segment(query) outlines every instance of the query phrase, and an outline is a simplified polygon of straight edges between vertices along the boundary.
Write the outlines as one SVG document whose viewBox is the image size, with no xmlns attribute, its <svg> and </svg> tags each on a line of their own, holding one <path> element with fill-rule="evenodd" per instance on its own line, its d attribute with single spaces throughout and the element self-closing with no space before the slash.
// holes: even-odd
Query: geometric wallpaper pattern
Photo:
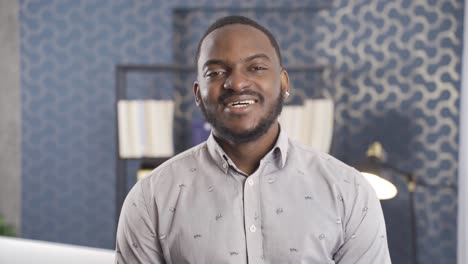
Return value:
<svg viewBox="0 0 468 264">
<path fill-rule="evenodd" d="M 334 1 L 328 9 L 316 9 L 330 2 L 285 1 L 182 1 L 141 0 L 66 1 L 58 0 L 36 1 L 20 0 L 20 32 L 22 111 L 22 237 L 91 246 L 112 248 L 114 243 L 116 142 L 115 105 L 115 65 L 120 64 L 184 63 L 191 65 L 196 42 L 208 24 L 221 15 L 235 13 L 247 14 L 271 29 L 280 42 L 285 66 L 325 65 L 322 88 L 295 85 L 292 98 L 298 101 L 317 94 L 317 89 L 335 100 L 335 127 L 332 154 L 355 166 L 373 140 L 381 140 L 388 153 L 389 162 L 416 175 L 421 183 L 416 190 L 416 208 L 419 263 L 456 263 L 456 184 L 458 145 L 458 132 L 463 2 L 455 0 L 388 1 L 381 0 Z M 388 227 L 393 263 L 409 263 L 408 226 L 401 223 L 409 214 L 404 184 L 399 184 L 403 189 L 395 200 L 382 202 Z M 128 79 L 138 87 L 138 82 L 160 83 L 151 78 L 135 75 Z M 147 91 L 150 97 L 170 97 L 168 90 L 160 91 L 156 89 Z M 187 102 L 177 110 L 187 111 L 193 101 Z M 398 183 L 398 175 L 390 175 Z"/>
<path fill-rule="evenodd" d="M 457 181 L 458 138 L 460 66 L 462 36 L 463 6 L 462 1 L 357 1 L 351 8 L 338 8 L 322 18 L 326 27 L 318 27 L 323 39 L 312 48 L 323 62 L 334 66 L 336 73 L 333 78 L 337 93 L 334 98 L 343 103 L 337 104 L 335 153 L 348 163 L 354 163 L 353 158 L 364 152 L 366 147 L 374 140 L 380 140 L 388 151 L 389 162 L 414 173 L 421 183 L 416 190 L 416 209 L 418 244 L 418 258 L 420 263 L 456 263 L 456 191 L 453 187 Z M 347 1 L 341 1 L 342 6 L 348 5 Z"/>
</svg>

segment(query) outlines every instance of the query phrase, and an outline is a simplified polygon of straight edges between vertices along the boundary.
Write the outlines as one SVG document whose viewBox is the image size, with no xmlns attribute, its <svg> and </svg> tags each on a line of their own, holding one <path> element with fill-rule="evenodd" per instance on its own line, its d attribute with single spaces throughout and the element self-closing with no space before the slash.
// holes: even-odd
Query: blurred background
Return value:
<svg viewBox="0 0 468 264">
<path fill-rule="evenodd" d="M 201 35 L 215 19 L 228 14 L 241 14 L 253 18 L 271 30 L 279 41 L 285 68 L 290 70 L 293 83 L 292 98 L 287 105 L 301 105 L 308 99 L 326 98 L 334 101 L 333 130 L 330 153 L 350 165 L 359 166 L 370 144 L 378 140 L 386 150 L 386 162 L 399 170 L 387 170 L 384 176 L 396 185 L 398 193 L 395 198 L 382 201 L 386 221 L 391 256 L 394 263 L 414 263 L 414 253 L 420 263 L 456 263 L 457 241 L 457 190 L 463 18 L 464 3 L 460 0 L 402 0 L 266 1 L 244 0 L 237 1 L 87 0 L 1 1 L 0 6 L 0 134 L 0 218 L 11 236 L 110 249 L 114 248 L 116 223 L 122 198 L 135 182 L 137 171 L 149 161 L 142 155 L 123 157 L 119 150 L 117 102 L 121 100 L 169 100 L 173 102 L 171 135 L 174 154 L 198 143 L 207 135 L 202 116 L 193 104 L 192 89 L 195 48 Z M 417 178 L 413 201 L 403 176 L 407 171 Z"/>
</svg>

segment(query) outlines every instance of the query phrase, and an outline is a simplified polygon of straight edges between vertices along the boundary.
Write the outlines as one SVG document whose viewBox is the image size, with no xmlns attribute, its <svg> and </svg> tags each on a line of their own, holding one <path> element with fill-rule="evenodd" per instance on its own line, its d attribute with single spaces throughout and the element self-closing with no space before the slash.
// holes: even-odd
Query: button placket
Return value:
<svg viewBox="0 0 468 264">
<path fill-rule="evenodd" d="M 244 187 L 244 211 L 245 231 L 249 261 L 249 262 L 254 263 L 258 262 L 259 256 L 263 254 L 263 238 L 260 231 L 261 225 L 261 219 L 259 219 L 259 192 L 260 184 L 259 180 L 263 165 L 261 163 L 260 167 L 255 173 L 251 175 L 245 180 Z"/>
</svg>

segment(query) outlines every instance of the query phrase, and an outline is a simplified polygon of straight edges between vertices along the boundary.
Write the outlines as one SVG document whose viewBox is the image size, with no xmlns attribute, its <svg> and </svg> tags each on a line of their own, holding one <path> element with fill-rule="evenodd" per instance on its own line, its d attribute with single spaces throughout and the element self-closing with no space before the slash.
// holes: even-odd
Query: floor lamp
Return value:
<svg viewBox="0 0 468 264">
<path fill-rule="evenodd" d="M 411 230 L 412 234 L 411 238 L 412 248 L 412 263 L 417 264 L 418 262 L 417 247 L 417 230 L 415 214 L 415 203 L 414 194 L 416 187 L 416 178 L 414 174 L 400 169 L 390 164 L 386 160 L 386 154 L 382 145 L 378 142 L 374 142 L 369 146 L 365 160 L 358 168 L 366 179 L 368 180 L 376 192 L 379 199 L 384 200 L 393 198 L 397 195 L 398 191 L 396 187 L 393 183 L 382 176 L 382 171 L 387 170 L 392 171 L 400 175 L 405 179 L 409 194 Z"/>
</svg>

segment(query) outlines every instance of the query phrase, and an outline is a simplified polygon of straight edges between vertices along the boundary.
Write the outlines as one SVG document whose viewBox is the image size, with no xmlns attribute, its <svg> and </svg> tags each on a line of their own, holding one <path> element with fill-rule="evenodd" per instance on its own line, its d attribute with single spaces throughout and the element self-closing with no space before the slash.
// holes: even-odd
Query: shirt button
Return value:
<svg viewBox="0 0 468 264">
<path fill-rule="evenodd" d="M 228 165 L 225 163 L 224 162 L 222 166 L 225 170 L 226 169 Z"/>
<path fill-rule="evenodd" d="M 248 181 L 247 181 L 250 186 L 253 186 L 254 184 L 254 180 L 252 179 L 248 179 Z"/>
<path fill-rule="evenodd" d="M 255 225 L 251 225 L 253 226 L 249 226 L 251 227 L 249 228 L 251 232 L 255 232 L 256 230 L 256 229 Z"/>
</svg>

